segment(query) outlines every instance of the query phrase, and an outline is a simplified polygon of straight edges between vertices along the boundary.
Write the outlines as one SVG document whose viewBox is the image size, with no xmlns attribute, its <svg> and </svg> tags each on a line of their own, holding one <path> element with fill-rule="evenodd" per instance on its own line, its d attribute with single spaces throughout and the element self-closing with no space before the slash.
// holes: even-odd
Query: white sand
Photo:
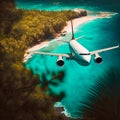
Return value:
<svg viewBox="0 0 120 120">
<path fill-rule="evenodd" d="M 74 29 L 75 29 L 81 24 L 83 24 L 98 18 L 110 18 L 111 16 L 117 14 L 115 13 L 114 13 L 110 12 L 112 13 L 108 12 L 99 12 L 99 14 L 95 16 L 92 15 L 90 16 L 91 15 L 85 16 L 78 18 L 72 20 Z M 69 21 L 68 20 L 67 24 L 62 31 L 63 33 L 63 31 L 67 31 L 67 33 L 70 33 L 71 31 L 71 22 Z"/>
<path fill-rule="evenodd" d="M 32 47 L 27 50 L 27 52 L 31 52 L 37 50 L 38 50 L 48 45 L 49 43 L 49 41 L 45 40 L 47 41 L 44 41 L 39 44 Z"/>
<path fill-rule="evenodd" d="M 26 51 L 24 55 L 23 62 L 25 62 L 32 57 L 31 54 L 32 56 L 32 52 L 37 50 L 41 49 L 49 44 L 49 41 L 45 41 L 41 42 L 41 43 L 30 48 L 26 50 Z"/>
</svg>

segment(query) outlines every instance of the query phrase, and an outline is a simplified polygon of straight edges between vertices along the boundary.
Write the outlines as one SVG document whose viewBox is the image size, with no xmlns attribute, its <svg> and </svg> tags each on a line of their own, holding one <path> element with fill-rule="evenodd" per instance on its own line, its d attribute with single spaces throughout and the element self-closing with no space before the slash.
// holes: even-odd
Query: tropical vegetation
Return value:
<svg viewBox="0 0 120 120">
<path fill-rule="evenodd" d="M 38 76 L 34 75 L 33 76 L 33 72 L 25 68 L 23 63 L 23 59 L 24 53 L 26 49 L 39 41 L 42 41 L 49 38 L 49 37 L 53 36 L 61 30 L 65 25 L 67 20 L 76 17 L 77 13 L 70 11 L 66 11 L 54 12 L 56 11 L 49 12 L 45 11 L 27 10 L 17 9 L 14 0 L 0 1 L 0 119 L 3 120 L 57 120 L 61 120 L 66 119 L 61 115 L 56 113 L 53 106 L 55 101 L 60 99 L 66 95 L 62 91 L 58 97 L 54 95 L 52 90 L 49 89 L 49 84 L 53 85 L 57 85 L 56 80 L 61 80 L 64 76 L 63 72 L 56 73 L 52 72 L 51 80 L 48 82 L 45 75 L 40 75 L 43 77 L 43 81 L 39 80 Z M 45 93 L 49 91 L 49 95 Z"/>
</svg>

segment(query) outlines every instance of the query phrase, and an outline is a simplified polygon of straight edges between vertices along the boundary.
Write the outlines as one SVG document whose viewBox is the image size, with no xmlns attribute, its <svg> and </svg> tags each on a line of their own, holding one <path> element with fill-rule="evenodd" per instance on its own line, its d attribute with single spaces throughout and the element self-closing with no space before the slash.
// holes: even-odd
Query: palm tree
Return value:
<svg viewBox="0 0 120 120">
<path fill-rule="evenodd" d="M 105 73 L 96 80 L 95 85 L 89 90 L 89 94 L 88 95 L 82 103 L 82 112 L 79 113 L 82 114 L 83 118 L 90 118 L 88 119 L 91 120 L 120 120 L 120 70 L 112 67 L 112 68 L 108 69 L 110 70 L 105 71 Z M 85 120 L 87 119 L 83 119 Z"/>
</svg>

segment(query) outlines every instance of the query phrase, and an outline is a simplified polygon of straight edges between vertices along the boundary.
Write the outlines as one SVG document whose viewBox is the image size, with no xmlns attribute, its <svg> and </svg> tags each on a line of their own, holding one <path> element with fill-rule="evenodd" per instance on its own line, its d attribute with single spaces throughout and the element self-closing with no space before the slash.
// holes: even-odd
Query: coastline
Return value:
<svg viewBox="0 0 120 120">
<path fill-rule="evenodd" d="M 78 26 L 82 24 L 84 24 L 90 21 L 100 18 L 100 19 L 103 18 L 108 18 L 112 17 L 112 16 L 117 14 L 118 13 L 106 12 L 98 12 L 98 14 L 94 15 L 89 15 L 73 19 L 72 22 L 73 22 L 74 32 Z M 54 41 L 55 38 L 51 40 L 46 40 L 42 42 L 41 43 L 36 45 L 32 47 L 27 49 L 25 55 L 24 56 L 23 62 L 25 62 L 30 58 L 31 58 L 30 54 L 26 54 L 26 53 L 30 52 L 29 53 L 34 51 L 39 50 L 47 46 L 48 46 L 51 41 Z M 66 31 L 66 34 L 69 34 L 71 31 L 71 21 L 67 21 L 67 25 L 65 26 L 61 32 L 61 33 L 65 31 Z M 60 35 L 59 39 L 61 37 Z M 56 38 L 58 38 L 57 36 Z"/>
<path fill-rule="evenodd" d="M 41 49 L 49 44 L 49 40 L 48 42 L 47 40 L 42 42 L 41 43 L 30 48 L 26 50 L 24 55 L 23 62 L 23 63 L 27 62 L 27 60 L 31 58 L 31 54 L 28 53 L 30 53 L 37 50 Z"/>
<path fill-rule="evenodd" d="M 38 44 L 28 49 L 27 52 L 31 52 L 42 48 L 48 45 L 50 41 L 46 40 L 42 42 L 41 42 Z"/>
<path fill-rule="evenodd" d="M 102 18 L 110 18 L 112 16 L 118 14 L 116 13 L 112 12 L 114 13 L 110 12 L 100 12 L 96 15 L 89 15 L 78 18 L 72 20 L 74 29 L 75 29 L 80 25 L 86 23 L 95 19 Z M 63 28 L 62 32 L 64 31 L 68 31 L 66 32 L 69 33 L 71 32 L 71 23 L 72 22 L 68 21 L 66 26 Z"/>
</svg>

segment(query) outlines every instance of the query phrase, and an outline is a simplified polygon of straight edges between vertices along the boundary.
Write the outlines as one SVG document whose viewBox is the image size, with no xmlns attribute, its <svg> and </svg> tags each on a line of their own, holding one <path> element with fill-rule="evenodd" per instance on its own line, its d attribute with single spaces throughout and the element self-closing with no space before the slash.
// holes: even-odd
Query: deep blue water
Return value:
<svg viewBox="0 0 120 120">
<path fill-rule="evenodd" d="M 100 0 L 102 1 L 98 0 L 15 0 L 17 1 L 17 5 L 22 8 L 29 9 L 40 9 L 44 10 L 42 9 L 49 10 L 54 10 L 58 9 L 56 10 L 69 9 L 79 7 L 86 8 L 87 6 L 87 9 L 102 9 L 111 11 L 118 12 L 120 11 L 120 6 L 119 8 L 120 2 L 119 0 Z"/>
<path fill-rule="evenodd" d="M 59 85 L 59 87 L 52 87 L 57 94 L 61 91 L 65 91 L 66 95 L 66 97 L 61 101 L 69 113 L 73 116 L 77 116 L 77 111 L 81 104 L 80 103 L 87 94 L 88 90 L 97 78 L 105 72 L 105 70 L 112 66 L 115 66 L 120 69 L 120 49 L 115 50 L 99 54 L 103 57 L 104 62 L 101 64 L 97 64 L 94 62 L 94 58 L 92 58 L 91 63 L 88 67 L 78 65 L 75 61 L 70 60 L 70 61 L 65 60 L 65 65 L 61 68 L 56 65 L 56 57 L 52 57 L 46 56 L 42 57 L 39 55 L 33 55 L 32 59 L 27 62 L 26 67 L 27 67 L 31 68 L 34 72 L 35 74 L 46 73 L 48 76 L 48 80 L 49 78 L 49 74 L 47 74 L 47 70 L 51 72 L 52 71 L 57 71 L 64 70 L 66 74 L 65 79 L 64 77 L 64 82 Z M 31 0 L 27 1 L 17 0 L 17 3 L 18 7 L 26 9 L 49 10 L 62 10 L 66 9 L 83 8 L 95 11 L 95 10 L 100 11 L 116 12 L 119 13 L 115 15 L 110 18 L 96 19 L 94 20 L 79 26 L 78 27 L 75 32 L 75 37 L 77 37 L 81 35 L 85 35 L 84 36 L 83 38 L 79 40 L 80 43 L 90 50 L 90 51 L 112 46 L 119 44 L 120 44 L 120 13 L 120 7 L 119 9 L 120 2 L 117 0 L 105 0 L 107 1 L 102 0 L 99 3 L 99 0 L 86 0 L 86 2 L 83 1 L 85 0 L 57 0 L 57 2 L 53 0 L 49 1 L 49 0 L 40 1 L 42 0 Z M 51 42 L 48 47 L 42 49 L 42 51 L 47 51 L 65 53 L 69 53 L 69 46 L 65 43 Z M 68 36 L 63 39 L 70 38 L 70 33 Z"/>
</svg>

